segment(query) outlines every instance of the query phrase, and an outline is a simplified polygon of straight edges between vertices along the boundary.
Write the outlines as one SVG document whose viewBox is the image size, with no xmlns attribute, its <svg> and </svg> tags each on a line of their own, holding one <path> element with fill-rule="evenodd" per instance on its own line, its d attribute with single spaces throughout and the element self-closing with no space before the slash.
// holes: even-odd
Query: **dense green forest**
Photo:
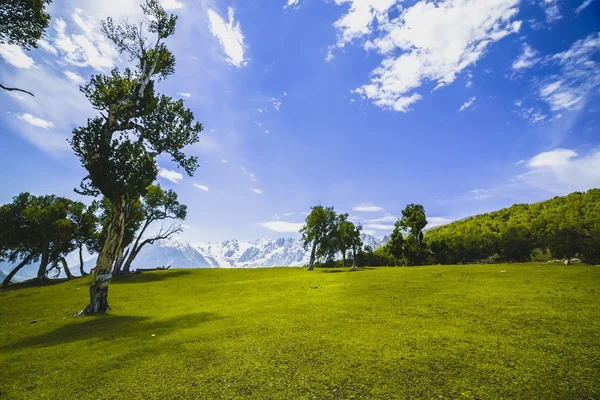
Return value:
<svg viewBox="0 0 600 400">
<path fill-rule="evenodd" d="M 472 217 L 429 230 L 424 237 L 435 263 L 450 264 L 477 262 L 492 258 L 507 261 L 528 261 L 536 250 L 549 254 L 554 258 L 569 259 L 577 256 L 587 263 L 600 264 L 600 189 L 592 189 L 584 193 L 577 192 L 564 196 L 533 204 L 517 204 L 501 210 Z"/>
</svg>

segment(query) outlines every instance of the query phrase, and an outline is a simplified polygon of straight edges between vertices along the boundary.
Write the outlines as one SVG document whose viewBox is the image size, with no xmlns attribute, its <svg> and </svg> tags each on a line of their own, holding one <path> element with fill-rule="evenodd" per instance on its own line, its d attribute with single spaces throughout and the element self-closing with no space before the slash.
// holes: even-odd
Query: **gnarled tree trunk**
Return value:
<svg viewBox="0 0 600 400">
<path fill-rule="evenodd" d="M 80 269 L 80 273 L 82 277 L 87 275 L 87 274 L 84 270 L 83 252 L 82 248 L 82 244 L 79 244 L 79 249 L 78 251 L 79 255 Z"/>
<path fill-rule="evenodd" d="M 49 244 L 45 243 L 42 250 L 40 265 L 38 269 L 37 278 L 38 280 L 42 280 L 46 278 L 47 267 L 49 262 L 49 257 L 50 253 L 49 248 Z"/>
<path fill-rule="evenodd" d="M 2 285 L 5 287 L 9 284 L 12 279 L 19 270 L 29 263 L 34 256 L 34 253 L 29 253 L 29 255 L 24 259 L 14 268 L 13 269 L 4 280 Z"/>
<path fill-rule="evenodd" d="M 61 262 L 64 271 L 68 279 L 73 279 L 73 276 L 70 271 L 68 267 L 68 265 L 65 258 L 64 257 L 60 257 L 54 262 L 57 263 Z"/>
<path fill-rule="evenodd" d="M 111 203 L 112 208 L 111 219 L 107 229 L 106 238 L 97 260 L 96 266 L 91 273 L 91 281 L 89 286 L 90 300 L 89 304 L 77 315 L 99 313 L 105 312 L 109 309 L 108 298 L 108 287 L 112 277 L 113 267 L 123 240 L 125 223 L 124 206 L 124 199 L 120 198 Z"/>
</svg>

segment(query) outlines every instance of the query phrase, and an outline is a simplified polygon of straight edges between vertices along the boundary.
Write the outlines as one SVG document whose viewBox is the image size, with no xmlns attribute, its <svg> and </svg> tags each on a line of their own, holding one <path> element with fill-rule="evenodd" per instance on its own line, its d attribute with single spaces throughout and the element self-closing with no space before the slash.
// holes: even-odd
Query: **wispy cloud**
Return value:
<svg viewBox="0 0 600 400">
<path fill-rule="evenodd" d="M 298 233 L 304 224 L 302 223 L 294 223 L 282 221 L 268 221 L 270 222 L 259 223 L 260 226 L 269 230 L 280 233 Z"/>
<path fill-rule="evenodd" d="M 568 149 L 554 149 L 556 150 L 541 153 L 530 159 L 526 165 L 526 167 L 529 171 L 518 176 L 517 181 L 531 187 L 539 189 L 559 195 L 570 193 L 574 191 L 583 191 L 593 188 L 600 187 L 600 151 L 592 152 L 586 155 L 581 155 L 574 150 Z"/>
<path fill-rule="evenodd" d="M 263 194 L 263 190 L 258 188 L 255 188 L 251 190 L 253 191 L 253 192 L 257 194 Z"/>
<path fill-rule="evenodd" d="M 195 187 L 206 192 L 209 192 L 209 188 L 207 186 L 199 184 L 194 184 Z"/>
<path fill-rule="evenodd" d="M 177 94 L 181 96 L 186 98 L 190 98 L 191 97 L 191 93 L 185 92 L 178 92 Z"/>
<path fill-rule="evenodd" d="M 234 22 L 234 9 L 229 6 L 228 11 L 229 22 L 227 22 L 216 12 L 211 9 L 208 10 L 208 14 L 210 25 L 210 29 L 212 33 L 219 41 L 227 57 L 227 61 L 232 65 L 236 67 L 243 67 L 247 65 L 247 61 L 244 56 L 245 49 L 244 38 L 239 22 Z"/>
<path fill-rule="evenodd" d="M 546 23 L 552 23 L 562 18 L 560 11 L 559 4 L 559 0 L 540 0 L 541 4 L 544 9 L 546 16 Z"/>
<path fill-rule="evenodd" d="M 391 231 L 394 229 L 394 225 L 388 224 L 365 224 L 364 227 L 368 229 L 374 230 L 378 230 Z"/>
<path fill-rule="evenodd" d="M 593 2 L 593 0 L 585 0 L 575 9 L 576 14 L 579 14 Z"/>
<path fill-rule="evenodd" d="M 530 68 L 536 64 L 539 60 L 537 57 L 537 52 L 533 49 L 527 44 L 523 44 L 523 50 L 521 54 L 516 58 L 512 64 L 512 70 L 519 70 L 526 69 Z"/>
<path fill-rule="evenodd" d="M 474 95 L 473 97 L 472 97 L 464 103 L 462 105 L 458 110 L 459 112 L 464 110 L 468 108 L 475 102 L 476 98 Z"/>
<path fill-rule="evenodd" d="M 297 6 L 299 4 L 299 0 L 287 0 L 287 4 L 282 7 L 285 9 L 291 7 Z"/>
<path fill-rule="evenodd" d="M 362 203 L 353 207 L 353 210 L 359 212 L 378 212 L 383 210 L 383 208 L 382 207 L 367 203 Z"/>
<path fill-rule="evenodd" d="M 16 68 L 23 69 L 28 69 L 34 67 L 35 63 L 33 59 L 24 53 L 20 46 L 0 43 L 0 56 L 9 64 Z"/>
<path fill-rule="evenodd" d="M 367 223 L 385 223 L 396 222 L 398 219 L 398 217 L 390 214 L 386 214 L 385 216 L 377 218 L 364 220 Z"/>
<path fill-rule="evenodd" d="M 184 176 L 180 173 L 176 171 L 170 170 L 164 168 L 160 168 L 158 175 L 160 177 L 168 180 L 174 183 L 178 184 L 181 179 L 182 181 L 183 177 Z"/>
<path fill-rule="evenodd" d="M 34 116 L 28 113 L 24 113 L 20 114 L 15 114 L 18 119 L 32 126 L 45 129 L 53 128 L 54 127 L 54 123 Z"/>
<path fill-rule="evenodd" d="M 76 73 L 71 71 L 66 70 L 62 72 L 64 73 L 64 75 L 73 83 L 77 85 L 81 85 L 85 83 L 86 81 L 85 79 Z"/>
</svg>

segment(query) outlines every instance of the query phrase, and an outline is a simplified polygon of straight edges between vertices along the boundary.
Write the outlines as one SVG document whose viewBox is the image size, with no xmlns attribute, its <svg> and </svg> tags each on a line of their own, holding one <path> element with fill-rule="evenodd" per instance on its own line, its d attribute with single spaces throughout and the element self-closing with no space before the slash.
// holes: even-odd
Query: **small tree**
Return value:
<svg viewBox="0 0 600 400">
<path fill-rule="evenodd" d="M 394 229 L 391 234 L 388 243 L 386 244 L 389 254 L 393 256 L 395 259 L 400 261 L 403 256 L 403 252 L 404 240 L 402 233 L 402 224 L 399 219 L 395 224 Z"/>
<path fill-rule="evenodd" d="M 88 208 L 83 203 L 79 203 L 73 207 L 72 218 L 76 226 L 76 233 L 75 242 L 77 247 L 79 259 L 79 267 L 81 276 L 87 275 L 84 269 L 83 250 L 84 245 L 89 252 L 93 252 L 95 247 L 95 243 L 99 234 L 98 229 L 99 219 L 97 215 L 97 203 L 93 202 Z"/>
<path fill-rule="evenodd" d="M 419 265 L 422 263 L 426 253 L 425 245 L 423 241 L 423 230 L 427 224 L 425 211 L 423 206 L 418 204 L 409 204 L 402 212 L 402 217 L 397 223 L 399 228 L 408 232 L 408 238 L 404 241 L 402 253 L 408 265 Z"/>
<path fill-rule="evenodd" d="M 143 247 L 147 244 L 154 244 L 155 241 L 167 239 L 174 234 L 181 232 L 181 227 L 172 225 L 165 229 L 161 228 L 157 234 L 143 240 L 142 239 L 148 227 L 155 221 L 163 221 L 167 219 L 173 219 L 184 220 L 187 214 L 187 206 L 178 203 L 177 194 L 171 190 L 163 191 L 161 187 L 157 185 L 150 185 L 142 200 L 141 209 L 144 219 L 134 244 L 128 252 L 128 256 L 123 267 L 123 273 L 129 273 L 132 263 Z"/>
<path fill-rule="evenodd" d="M 45 10 L 46 6 L 51 3 L 51 0 L 2 0 L 0 7 L 0 44 L 16 45 L 26 49 L 37 48 L 37 43 L 43 35 L 49 24 L 50 16 Z M 0 84 L 0 88 L 9 91 L 17 91 L 26 93 L 33 96 L 31 92 L 19 88 L 9 87 Z"/>
<path fill-rule="evenodd" d="M 320 258 L 329 255 L 334 248 L 332 235 L 335 231 L 336 221 L 336 216 L 333 207 L 324 207 L 319 205 L 311 208 L 311 213 L 306 217 L 305 224 L 300 230 L 305 250 L 312 244 L 311 252 L 308 270 L 313 270 L 316 257 Z"/>
<path fill-rule="evenodd" d="M 111 219 L 107 226 L 103 245 L 94 268 L 89 289 L 91 302 L 80 312 L 86 314 L 108 311 L 108 288 L 112 275 L 113 267 L 121 249 L 125 232 L 126 206 L 144 195 L 148 186 L 156 179 L 158 171 L 156 157 L 162 154 L 169 155 L 173 161 L 191 176 L 197 167 L 197 158 L 185 155 L 183 148 L 197 142 L 202 126 L 194 121 L 193 113 L 184 107 L 183 101 L 155 93 L 155 81 L 164 79 L 174 73 L 175 59 L 163 41 L 174 34 L 177 16 L 167 14 L 159 0 L 147 0 L 141 9 L 149 19 L 146 30 L 143 23 L 137 26 L 127 24 L 117 25 L 109 17 L 103 24 L 103 32 L 135 65 L 134 70 L 127 68 L 122 72 L 115 68 L 108 76 L 94 75 L 82 91 L 100 115 L 88 120 L 87 125 L 75 129 L 70 143 L 75 153 L 88 173 L 81 185 L 80 193 L 94 196 L 103 195 L 109 203 Z M 146 36 L 147 32 L 156 36 L 153 44 Z"/>
<path fill-rule="evenodd" d="M 362 225 L 359 224 L 358 226 L 355 226 L 352 232 L 350 245 L 352 249 L 353 264 L 352 267 L 356 269 L 357 265 L 356 260 L 358 251 L 363 247 L 363 245 L 361 237 Z"/>
<path fill-rule="evenodd" d="M 352 222 L 348 220 L 349 215 L 345 213 L 346 214 L 339 214 L 336 219 L 334 237 L 335 242 L 337 250 L 341 251 L 342 257 L 342 266 L 345 267 L 346 265 L 346 255 L 348 250 L 352 247 L 355 240 L 355 234 L 356 228 Z"/>
</svg>

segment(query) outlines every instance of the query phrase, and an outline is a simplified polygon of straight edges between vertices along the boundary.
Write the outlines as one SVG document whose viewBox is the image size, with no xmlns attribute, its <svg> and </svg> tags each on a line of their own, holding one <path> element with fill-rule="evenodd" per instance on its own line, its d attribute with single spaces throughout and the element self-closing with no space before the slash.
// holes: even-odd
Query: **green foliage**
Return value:
<svg viewBox="0 0 600 400">
<path fill-rule="evenodd" d="M 480 215 L 430 230 L 425 236 L 425 240 L 434 254 L 437 263 L 463 263 L 476 262 L 490 258 L 497 254 L 505 261 L 527 261 L 535 249 L 548 250 L 554 258 L 570 258 L 578 256 L 590 263 L 599 263 L 598 250 L 600 226 L 600 189 L 592 189 L 584 193 L 577 192 L 564 196 L 533 204 L 516 204 L 511 207 L 487 214 Z"/>
<path fill-rule="evenodd" d="M 6 44 L 17 45 L 25 49 L 37 48 L 37 43 L 42 37 L 50 22 L 50 15 L 45 11 L 45 7 L 51 3 L 51 0 L 2 0 L 0 8 L 0 44 Z"/>
<path fill-rule="evenodd" d="M 83 278 L 45 286 L 18 284 L 0 292 L 1 345 L 0 356 L 0 397 L 8 399 L 483 399 L 600 399 L 600 348 L 597 341 L 600 330 L 600 269 L 587 266 L 549 266 L 529 264 L 320 270 L 310 274 L 294 268 L 173 270 L 114 277 L 110 291 L 115 306 L 107 316 L 71 318 L 86 288 Z"/>
<path fill-rule="evenodd" d="M 100 115 L 88 120 L 87 125 L 75 129 L 70 143 L 75 153 L 88 173 L 81 185 L 80 193 L 96 196 L 102 194 L 113 203 L 120 198 L 135 200 L 145 193 L 146 188 L 156 179 L 157 173 L 156 157 L 161 154 L 169 155 L 173 161 L 191 176 L 197 167 L 197 158 L 185 155 L 183 148 L 197 142 L 202 125 L 194 122 L 193 113 L 184 107 L 183 101 L 155 93 L 154 81 L 164 79 L 174 72 L 174 58 L 163 41 L 174 33 L 176 17 L 165 12 L 158 0 L 148 0 L 142 8 L 151 21 L 146 31 L 156 36 L 156 40 L 151 48 L 142 23 L 138 26 L 125 24 L 117 25 L 109 18 L 103 24 L 103 32 L 119 49 L 137 63 L 134 71 L 128 68 L 121 72 L 116 68 L 108 75 L 95 75 L 81 90 Z"/>
<path fill-rule="evenodd" d="M 388 252 L 397 259 L 401 259 L 403 256 L 403 249 L 404 241 L 402 233 L 402 228 L 403 230 L 402 224 L 399 219 L 395 224 L 394 229 L 391 234 L 389 242 L 386 245 Z"/>
<path fill-rule="evenodd" d="M 311 208 L 311 213 L 305 218 L 305 224 L 300 231 L 302 235 L 303 245 L 306 251 L 312 244 L 311 257 L 311 265 L 315 259 L 332 258 L 337 250 L 334 238 L 336 227 L 336 214 L 333 207 L 324 207 L 319 205 Z"/>
<path fill-rule="evenodd" d="M 427 223 L 424 207 L 418 204 L 409 204 L 402 212 L 402 218 L 398 222 L 400 228 L 408 232 L 408 235 L 414 238 L 420 244 L 422 240 L 423 236 L 422 232 Z"/>
<path fill-rule="evenodd" d="M 38 278 L 44 278 L 48 267 L 77 248 L 78 243 L 88 241 L 95 231 L 95 225 L 94 218 L 87 214 L 85 206 L 81 203 L 53 195 L 35 196 L 28 193 L 21 193 L 13 199 L 13 202 L 0 207 L 0 222 L 2 229 L 0 236 L 0 257 L 12 262 L 25 258 L 29 255 L 33 255 L 31 261 L 41 260 Z"/>
</svg>

